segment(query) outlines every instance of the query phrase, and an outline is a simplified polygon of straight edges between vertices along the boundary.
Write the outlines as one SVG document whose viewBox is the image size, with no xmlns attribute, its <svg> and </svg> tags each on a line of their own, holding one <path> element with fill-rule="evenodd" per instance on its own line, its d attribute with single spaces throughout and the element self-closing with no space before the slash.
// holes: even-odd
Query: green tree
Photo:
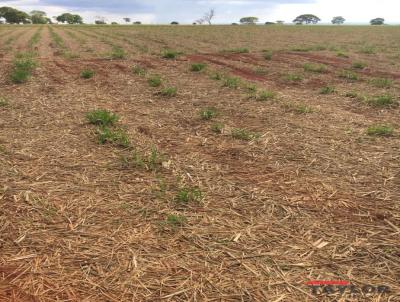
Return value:
<svg viewBox="0 0 400 302">
<path fill-rule="evenodd" d="M 304 23 L 309 24 L 317 24 L 317 23 L 322 20 L 316 16 L 312 14 L 304 14 L 297 17 L 292 21 L 297 24 L 302 24 Z"/>
<path fill-rule="evenodd" d="M 375 18 L 374 20 L 373 18 L 370 22 L 371 25 L 383 25 L 385 20 L 383 19 L 385 18 Z"/>
<path fill-rule="evenodd" d="M 42 11 L 35 10 L 30 13 L 31 15 L 31 20 L 33 24 L 45 24 L 49 23 L 49 19 L 47 18 L 46 13 Z"/>
<path fill-rule="evenodd" d="M 340 16 L 336 16 L 338 17 L 334 17 L 331 22 L 333 23 L 331 24 L 335 24 L 340 25 L 344 23 L 346 21 L 344 17 Z"/>
<path fill-rule="evenodd" d="M 74 24 L 82 24 L 83 22 L 83 20 L 81 16 L 76 14 L 74 15 L 69 13 L 65 13 L 61 15 L 57 17 L 56 16 L 56 20 L 63 23 Z"/>
<path fill-rule="evenodd" d="M 83 19 L 80 15 L 76 14 L 74 14 L 73 17 L 73 24 L 83 24 Z"/>
<path fill-rule="evenodd" d="M 244 17 L 240 19 L 240 23 L 245 24 L 255 24 L 257 23 L 259 19 L 256 17 Z"/>
<path fill-rule="evenodd" d="M 30 16 L 26 13 L 10 7 L 1 7 L 0 10 L 0 17 L 1 17 L 5 18 L 7 23 L 15 24 L 18 23 L 29 23 L 30 21 Z"/>
</svg>

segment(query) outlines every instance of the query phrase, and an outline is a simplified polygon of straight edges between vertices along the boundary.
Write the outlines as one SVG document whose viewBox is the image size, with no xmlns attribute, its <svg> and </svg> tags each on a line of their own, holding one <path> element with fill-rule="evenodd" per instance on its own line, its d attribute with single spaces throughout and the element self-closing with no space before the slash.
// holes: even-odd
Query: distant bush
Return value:
<svg viewBox="0 0 400 302">
<path fill-rule="evenodd" d="M 385 21 L 385 19 L 383 18 L 374 18 L 376 19 L 372 19 L 370 22 L 371 25 L 383 25 Z"/>
<path fill-rule="evenodd" d="M 179 22 L 175 21 L 173 21 L 169 24 L 174 25 L 179 25 Z"/>
</svg>

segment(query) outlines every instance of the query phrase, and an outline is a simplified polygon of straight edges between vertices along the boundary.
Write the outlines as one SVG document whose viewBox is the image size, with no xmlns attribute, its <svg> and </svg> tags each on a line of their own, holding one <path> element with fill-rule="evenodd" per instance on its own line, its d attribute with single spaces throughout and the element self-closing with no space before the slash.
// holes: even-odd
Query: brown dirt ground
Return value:
<svg viewBox="0 0 400 302">
<path fill-rule="evenodd" d="M 164 60 L 156 56 L 137 56 L 128 60 L 83 59 L 67 60 L 52 54 L 48 30 L 43 30 L 39 48 L 39 66 L 28 83 L 13 86 L 7 79 L 10 61 L 3 60 L 0 72 L 0 96 L 8 99 L 9 105 L 0 108 L 0 300 L 5 301 L 367 301 L 397 301 L 399 297 L 399 204 L 400 166 L 399 107 L 375 108 L 344 96 L 346 92 L 357 91 L 370 95 L 389 93 L 398 96 L 399 81 L 395 78 L 393 88 L 373 88 L 368 81 L 374 73 L 363 73 L 360 81 L 349 83 L 335 76 L 342 66 L 328 63 L 335 58 L 315 53 L 299 54 L 280 52 L 267 63 L 259 53 L 234 55 L 215 53 L 182 56 L 177 60 Z M 108 109 L 120 115 L 119 126 L 126 130 L 132 146 L 128 148 L 98 144 L 95 127 L 87 123 L 85 113 L 96 108 Z M 312 295 L 305 282 L 311 280 L 339 280 L 358 285 L 370 284 L 391 286 L 391 294 L 340 298 Z M 275 101 L 258 102 L 250 98 L 245 88 L 229 89 L 208 76 L 213 71 L 231 73 L 264 89 L 274 90 L 277 94 Z M 154 146 L 165 155 L 164 166 L 154 171 L 125 163 L 120 159 L 136 151 L 148 154 Z M 160 74 L 165 85 L 178 87 L 178 96 L 171 98 L 160 97 L 158 88 L 148 87 L 147 78 L 132 74 L 131 68 L 136 63 L 148 69 L 148 75 Z M 288 72 L 302 72 L 302 61 L 323 62 L 330 66 L 327 74 L 304 74 L 304 80 L 298 84 L 283 83 L 281 77 Z M 173 201 L 181 187 L 199 187 L 204 195 L 202 201 L 180 204 Z M 369 137 L 365 132 L 369 125 L 388 122 L 396 129 L 393 137 Z M 234 128 L 243 128 L 259 133 L 259 139 L 243 141 L 232 138 L 229 131 Z M 200 120 L 199 111 L 207 107 L 216 107 L 219 114 L 213 121 Z M 190 62 L 207 61 L 207 70 L 200 73 L 189 72 Z M 170 214 L 184 215 L 187 222 L 174 227 L 166 222 Z M 337 87 L 337 94 L 319 95 L 321 86 L 332 83 Z M 95 70 L 94 79 L 81 80 L 79 74 L 84 67 Z M 223 134 L 215 134 L 209 129 L 214 122 L 224 123 Z M 310 106 L 313 112 L 306 114 L 297 113 L 298 105 Z M 268 74 L 261 76 L 253 72 L 256 67 L 268 68 Z M 371 70 L 378 70 L 371 61 Z"/>
</svg>

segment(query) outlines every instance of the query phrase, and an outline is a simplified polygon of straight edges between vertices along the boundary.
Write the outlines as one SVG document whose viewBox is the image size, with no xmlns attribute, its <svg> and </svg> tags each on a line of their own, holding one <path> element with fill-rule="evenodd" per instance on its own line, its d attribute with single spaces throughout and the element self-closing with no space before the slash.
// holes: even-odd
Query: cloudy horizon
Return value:
<svg viewBox="0 0 400 302">
<path fill-rule="evenodd" d="M 150 24 L 161 23 L 169 23 L 173 21 L 190 24 L 203 15 L 208 10 L 212 8 L 217 12 L 213 23 L 220 24 L 238 22 L 241 17 L 248 16 L 257 16 L 261 22 L 283 20 L 289 24 L 297 16 L 304 13 L 313 13 L 322 19 L 322 23 L 330 23 L 332 17 L 340 15 L 346 18 L 347 23 L 360 24 L 367 24 L 372 18 L 383 17 L 388 24 L 400 24 L 400 17 L 398 13 L 400 6 L 397 0 L 382 0 L 378 2 L 374 0 L 278 0 L 158 0 L 124 0 L 120 1 L 112 0 L 107 1 L 103 0 L 96 1 L 92 0 L 0 0 L 0 6 L 11 6 L 28 12 L 34 10 L 43 10 L 51 17 L 67 12 L 80 14 L 86 23 L 92 23 L 98 15 L 106 18 L 107 22 L 115 22 L 123 23 L 122 18 L 129 17 L 133 21 L 139 21 Z"/>
</svg>

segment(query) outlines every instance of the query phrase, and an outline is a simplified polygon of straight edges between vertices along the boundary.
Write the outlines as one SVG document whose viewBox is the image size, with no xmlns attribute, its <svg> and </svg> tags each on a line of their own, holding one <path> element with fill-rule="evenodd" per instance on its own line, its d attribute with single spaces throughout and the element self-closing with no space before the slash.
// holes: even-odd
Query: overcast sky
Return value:
<svg viewBox="0 0 400 302">
<path fill-rule="evenodd" d="M 95 16 L 105 16 L 108 22 L 114 21 L 121 22 L 123 17 L 130 17 L 132 21 L 139 20 L 145 23 L 168 23 L 172 21 L 178 21 L 182 23 L 191 23 L 202 16 L 204 12 L 213 7 L 216 12 L 215 23 L 228 23 L 237 22 L 242 16 L 259 16 L 260 22 L 282 20 L 290 23 L 298 14 L 311 13 L 320 17 L 324 23 L 329 23 L 333 16 L 342 15 L 351 23 L 368 23 L 372 18 L 383 17 L 390 24 L 400 24 L 400 0 L 0 0 L 0 6 L 12 6 L 26 11 L 37 10 L 45 10 L 49 16 L 55 16 L 65 12 L 78 13 L 84 17 L 85 22 L 93 22 Z"/>
</svg>

